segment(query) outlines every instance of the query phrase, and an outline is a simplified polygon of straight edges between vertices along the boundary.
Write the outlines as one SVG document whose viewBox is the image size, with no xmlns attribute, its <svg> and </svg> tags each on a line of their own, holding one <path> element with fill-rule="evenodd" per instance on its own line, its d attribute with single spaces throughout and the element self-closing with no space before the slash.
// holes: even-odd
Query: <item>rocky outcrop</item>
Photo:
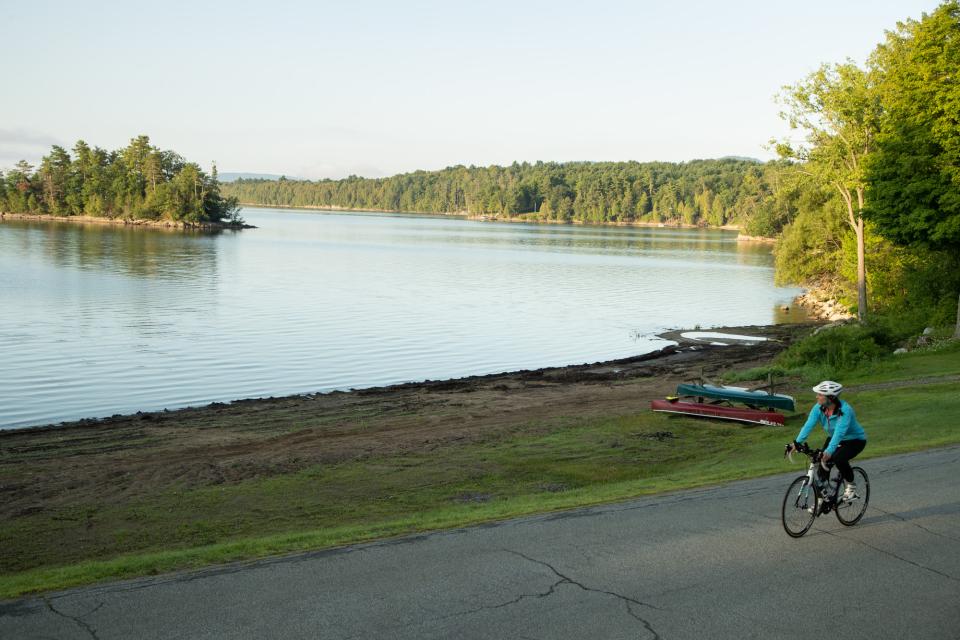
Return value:
<svg viewBox="0 0 960 640">
<path fill-rule="evenodd" d="M 774 237 L 758 236 L 747 235 L 741 232 L 738 236 L 736 240 L 743 242 L 751 242 L 769 244 L 777 244 L 778 239 Z"/>
<path fill-rule="evenodd" d="M 831 322 L 836 322 L 848 320 L 855 318 L 855 314 L 851 313 L 847 307 L 841 303 L 827 290 L 813 287 L 795 299 L 795 304 L 802 307 L 814 318 Z"/>
</svg>

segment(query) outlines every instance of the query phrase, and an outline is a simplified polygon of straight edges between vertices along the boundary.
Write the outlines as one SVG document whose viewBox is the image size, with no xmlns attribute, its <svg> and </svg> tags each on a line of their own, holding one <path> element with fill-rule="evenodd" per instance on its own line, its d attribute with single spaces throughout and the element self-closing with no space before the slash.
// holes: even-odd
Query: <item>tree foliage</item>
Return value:
<svg viewBox="0 0 960 640">
<path fill-rule="evenodd" d="M 34 213 L 67 216 L 81 215 L 190 222 L 239 222 L 237 200 L 222 195 L 214 166 L 213 175 L 207 175 L 197 164 L 188 162 L 175 152 L 161 150 L 151 145 L 147 136 L 139 136 L 123 149 L 111 153 L 78 140 L 72 154 L 56 144 L 36 169 L 23 160 L 5 174 L 0 173 L 0 209 L 16 213 Z"/>
<path fill-rule="evenodd" d="M 960 3 L 947 2 L 922 20 L 902 22 L 875 51 L 872 62 L 884 77 L 880 86 L 885 107 L 877 153 L 868 165 L 871 202 L 867 215 L 883 234 L 901 244 L 922 244 L 941 248 L 960 245 Z"/>
<path fill-rule="evenodd" d="M 953 257 L 953 269 L 940 273 L 937 281 L 957 295 L 960 246 L 960 2 L 950 0 L 918 21 L 910 20 L 899 24 L 873 54 L 871 64 L 880 78 L 879 91 L 884 107 L 877 143 L 877 151 L 868 162 L 866 177 L 869 187 L 870 205 L 865 214 L 881 234 L 899 245 L 923 252 L 944 252 Z M 956 334 L 960 338 L 960 304 L 958 300 Z"/>
<path fill-rule="evenodd" d="M 660 222 L 713 226 L 740 224 L 751 235 L 775 235 L 794 214 L 790 194 L 781 190 L 783 163 L 730 159 L 693 161 L 685 163 L 643 163 L 631 162 L 515 163 L 509 166 L 470 167 L 456 166 L 437 171 L 420 171 L 379 179 L 367 179 L 354 176 L 341 180 L 298 181 L 292 180 L 241 180 L 223 185 L 224 192 L 246 203 L 300 207 L 325 207 L 435 213 L 462 213 L 544 221 L 596 223 Z"/>
</svg>

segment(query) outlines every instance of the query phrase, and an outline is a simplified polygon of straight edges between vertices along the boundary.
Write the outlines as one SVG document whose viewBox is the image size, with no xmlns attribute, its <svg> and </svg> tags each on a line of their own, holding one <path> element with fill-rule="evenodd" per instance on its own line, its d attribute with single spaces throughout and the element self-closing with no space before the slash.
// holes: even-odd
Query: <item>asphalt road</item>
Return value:
<svg viewBox="0 0 960 640">
<path fill-rule="evenodd" d="M 936 451 L 864 462 L 872 482 L 871 506 L 861 523 L 849 529 L 827 515 L 802 539 L 791 539 L 780 529 L 779 506 L 788 481 L 801 471 L 798 463 L 791 474 L 611 505 L 336 550 L 56 593 L 45 597 L 0 603 L 0 637 L 5 639 L 218 638 L 482 638 L 486 639 L 789 638 L 960 638 L 960 446 Z"/>
</svg>

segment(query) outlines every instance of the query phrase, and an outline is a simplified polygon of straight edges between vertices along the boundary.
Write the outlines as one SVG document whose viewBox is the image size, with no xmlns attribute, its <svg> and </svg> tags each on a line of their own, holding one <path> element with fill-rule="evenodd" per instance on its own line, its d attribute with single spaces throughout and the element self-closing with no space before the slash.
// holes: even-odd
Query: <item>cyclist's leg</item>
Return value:
<svg viewBox="0 0 960 640">
<path fill-rule="evenodd" d="M 866 440 L 847 440 L 840 442 L 831 460 L 837 467 L 844 481 L 851 484 L 854 480 L 854 477 L 850 461 L 863 451 L 866 444 Z"/>
<path fill-rule="evenodd" d="M 832 457 L 830 462 L 818 464 L 817 467 L 818 474 L 821 481 L 825 481 L 829 478 L 830 470 L 835 461 Z M 824 452 L 827 448 L 831 439 L 829 436 L 824 442 L 822 449 Z"/>
</svg>

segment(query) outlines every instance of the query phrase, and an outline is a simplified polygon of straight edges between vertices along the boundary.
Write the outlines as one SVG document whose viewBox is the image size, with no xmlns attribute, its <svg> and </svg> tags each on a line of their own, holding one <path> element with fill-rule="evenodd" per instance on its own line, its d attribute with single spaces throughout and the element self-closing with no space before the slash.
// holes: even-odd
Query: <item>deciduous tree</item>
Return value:
<svg viewBox="0 0 960 640">
<path fill-rule="evenodd" d="M 825 65 L 795 85 L 785 87 L 780 98 L 786 109 L 782 114 L 792 128 L 804 131 L 805 139 L 799 146 L 783 141 L 776 146 L 782 157 L 803 161 L 803 170 L 809 172 L 819 182 L 830 185 L 841 196 L 846 212 L 846 220 L 856 237 L 857 253 L 857 284 L 858 316 L 861 321 L 865 319 L 867 311 L 864 210 L 866 205 L 864 163 L 875 149 L 881 109 L 873 75 L 849 61 L 843 64 Z"/>
</svg>

